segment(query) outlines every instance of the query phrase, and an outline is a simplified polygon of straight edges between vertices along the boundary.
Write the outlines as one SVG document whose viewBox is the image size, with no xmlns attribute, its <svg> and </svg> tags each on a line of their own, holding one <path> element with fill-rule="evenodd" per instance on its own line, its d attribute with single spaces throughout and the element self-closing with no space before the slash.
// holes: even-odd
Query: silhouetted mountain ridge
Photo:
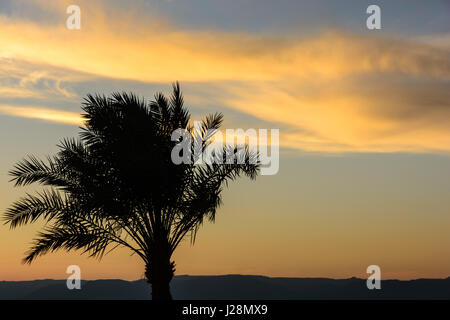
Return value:
<svg viewBox="0 0 450 320">
<path fill-rule="evenodd" d="M 250 275 L 191 276 L 186 275 L 175 276 L 171 284 L 172 295 L 176 299 L 185 300 L 207 299 L 211 300 L 230 299 L 242 300 L 263 299 L 402 299 L 450 299 L 450 277 L 443 279 L 419 279 L 406 281 L 396 280 L 384 280 L 381 284 L 381 290 L 367 290 L 366 280 L 353 277 L 348 279 L 312 278 L 280 278 Z M 81 286 L 82 290 L 68 290 L 66 286 L 66 280 L 59 280 L 46 279 L 31 281 L 0 281 L 0 299 L 17 299 L 42 300 L 53 299 L 62 300 L 91 299 L 151 299 L 151 289 L 145 280 L 129 281 L 117 279 L 93 280 L 83 280 Z"/>
</svg>

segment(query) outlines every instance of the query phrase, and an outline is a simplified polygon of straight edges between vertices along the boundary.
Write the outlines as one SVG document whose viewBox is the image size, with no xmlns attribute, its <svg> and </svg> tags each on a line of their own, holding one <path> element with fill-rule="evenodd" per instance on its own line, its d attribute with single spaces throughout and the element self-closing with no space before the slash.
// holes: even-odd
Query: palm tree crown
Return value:
<svg viewBox="0 0 450 320">
<path fill-rule="evenodd" d="M 11 205 L 4 215 L 6 222 L 13 228 L 33 222 L 41 218 L 47 223 L 44 229 L 38 234 L 24 260 L 29 264 L 40 255 L 60 249 L 70 250 L 79 249 L 93 257 L 101 258 L 104 254 L 119 246 L 126 247 L 143 260 L 146 266 L 145 275 L 152 287 L 153 299 L 171 299 L 169 284 L 175 270 L 171 257 L 174 251 L 186 235 L 190 234 L 193 241 L 200 225 L 206 220 L 214 221 L 216 211 L 221 202 L 221 191 L 226 183 L 244 174 L 254 180 L 259 170 L 259 163 L 251 160 L 256 155 L 245 149 L 245 161 L 240 163 L 215 164 L 174 164 L 171 160 L 171 153 L 177 141 L 172 141 L 171 136 L 174 130 L 183 128 L 205 149 L 211 142 L 211 133 L 219 128 L 223 118 L 221 114 L 208 115 L 202 122 L 201 130 L 196 132 L 190 122 L 190 114 L 183 104 L 183 97 L 177 82 L 169 100 L 162 94 L 156 94 L 154 101 L 148 103 L 133 94 L 115 93 L 111 97 L 88 95 L 83 104 L 85 124 L 78 139 L 65 139 L 59 145 L 59 153 L 42 161 L 32 155 L 15 165 L 10 172 L 16 187 L 37 183 L 45 187 L 35 195 L 29 194 Z"/>
</svg>

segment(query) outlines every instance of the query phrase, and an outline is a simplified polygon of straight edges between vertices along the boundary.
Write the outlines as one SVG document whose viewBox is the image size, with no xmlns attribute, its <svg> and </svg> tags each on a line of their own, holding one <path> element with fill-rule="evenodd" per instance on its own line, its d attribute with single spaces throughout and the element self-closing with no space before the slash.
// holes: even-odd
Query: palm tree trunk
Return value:
<svg viewBox="0 0 450 320">
<path fill-rule="evenodd" d="M 172 279 L 175 271 L 174 264 L 167 255 L 158 254 L 154 254 L 150 257 L 149 262 L 146 266 L 146 270 L 145 274 L 148 283 L 152 284 L 152 300 L 173 300 L 170 292 L 170 282 Z"/>
<path fill-rule="evenodd" d="M 152 300 L 167 301 L 172 300 L 172 297 L 170 291 L 170 287 L 169 283 L 170 282 L 157 280 L 152 283 Z"/>
</svg>

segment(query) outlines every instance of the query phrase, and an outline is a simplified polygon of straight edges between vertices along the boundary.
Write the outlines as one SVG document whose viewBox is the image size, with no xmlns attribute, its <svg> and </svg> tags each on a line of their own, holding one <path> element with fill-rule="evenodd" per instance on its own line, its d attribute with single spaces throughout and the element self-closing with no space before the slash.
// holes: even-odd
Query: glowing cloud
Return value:
<svg viewBox="0 0 450 320">
<path fill-rule="evenodd" d="M 51 109 L 46 108 L 32 107 L 24 107 L 10 106 L 0 105 L 0 113 L 7 115 L 41 120 L 60 123 L 74 125 L 82 125 L 83 121 L 82 117 L 77 113 L 70 112 Z"/>
</svg>

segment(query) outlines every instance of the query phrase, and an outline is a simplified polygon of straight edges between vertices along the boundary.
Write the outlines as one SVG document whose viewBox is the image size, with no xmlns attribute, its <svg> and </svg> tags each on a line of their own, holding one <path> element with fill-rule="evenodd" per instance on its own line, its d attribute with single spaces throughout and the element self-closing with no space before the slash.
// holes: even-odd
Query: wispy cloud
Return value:
<svg viewBox="0 0 450 320">
<path fill-rule="evenodd" d="M 0 113 L 4 114 L 4 115 L 20 117 L 33 119 L 37 119 L 46 121 L 66 124 L 73 125 L 82 125 L 83 120 L 80 114 L 78 113 L 63 111 L 53 109 L 36 107 L 32 106 L 29 107 L 0 105 Z"/>
<path fill-rule="evenodd" d="M 24 98 L 47 99 L 51 98 L 56 99 L 72 99 L 76 97 L 76 93 L 71 90 L 67 84 L 88 79 L 88 75 L 78 74 L 70 70 L 54 67 L 47 64 L 38 64 L 5 56 L 0 58 L 0 93 L 2 98 Z"/>
</svg>

